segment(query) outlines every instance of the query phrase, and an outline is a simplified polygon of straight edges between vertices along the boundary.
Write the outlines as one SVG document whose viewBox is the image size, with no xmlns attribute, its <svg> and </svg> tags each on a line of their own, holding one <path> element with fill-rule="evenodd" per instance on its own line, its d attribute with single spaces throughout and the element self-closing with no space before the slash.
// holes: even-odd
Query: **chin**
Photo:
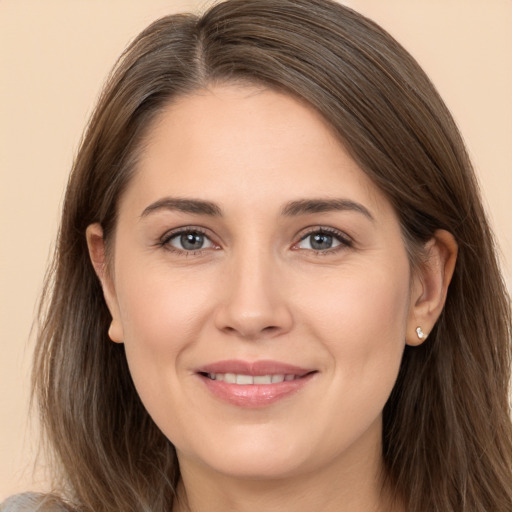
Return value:
<svg viewBox="0 0 512 512">
<path fill-rule="evenodd" d="M 217 472 L 231 478 L 254 480 L 277 480 L 298 475 L 303 471 L 304 465 L 303 461 L 298 461 L 296 456 L 293 460 L 286 457 L 281 457 L 273 455 L 269 457 L 269 454 L 260 454 L 252 457 L 248 456 L 241 457 L 237 454 L 227 457 L 221 461 L 215 460 L 215 466 L 211 467 Z"/>
<path fill-rule="evenodd" d="M 261 435 L 245 436 L 243 440 L 232 436 L 230 442 L 225 443 L 222 438 L 214 441 L 205 441 L 203 449 L 181 452 L 178 448 L 178 456 L 181 465 L 188 460 L 194 459 L 202 465 L 228 477 L 235 478 L 258 480 L 279 479 L 301 473 L 304 469 L 310 467 L 309 460 L 311 456 L 306 449 L 309 443 L 293 442 L 284 435 L 275 435 L 270 438 Z M 206 452 L 207 442 L 210 443 Z"/>
</svg>

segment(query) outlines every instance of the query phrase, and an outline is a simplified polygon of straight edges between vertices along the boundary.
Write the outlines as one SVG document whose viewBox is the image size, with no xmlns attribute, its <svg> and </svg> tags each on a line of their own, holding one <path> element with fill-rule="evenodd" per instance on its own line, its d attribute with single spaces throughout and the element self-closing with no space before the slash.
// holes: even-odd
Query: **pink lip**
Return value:
<svg viewBox="0 0 512 512">
<path fill-rule="evenodd" d="M 211 393 L 222 400 L 237 406 L 247 408 L 260 408 L 274 403 L 299 391 L 313 378 L 316 371 L 311 369 L 307 369 L 279 362 L 266 360 L 253 362 L 238 360 L 222 361 L 206 365 L 197 369 L 196 373 Z M 251 384 L 245 385 L 233 384 L 222 381 L 213 380 L 206 375 L 215 373 L 230 373 L 257 376 L 275 374 L 293 375 L 298 376 L 294 380 L 271 384 Z"/>
</svg>

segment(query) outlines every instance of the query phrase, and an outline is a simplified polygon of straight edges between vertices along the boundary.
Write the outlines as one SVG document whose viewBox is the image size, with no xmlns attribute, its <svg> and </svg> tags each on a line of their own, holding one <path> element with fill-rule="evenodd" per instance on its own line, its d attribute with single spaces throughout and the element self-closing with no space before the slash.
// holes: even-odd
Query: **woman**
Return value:
<svg viewBox="0 0 512 512">
<path fill-rule="evenodd" d="M 324 0 L 228 0 L 198 18 L 184 15 L 157 20 L 132 43 L 118 64 L 98 104 L 77 157 L 66 196 L 56 258 L 43 303 L 34 379 L 45 429 L 59 467 L 65 501 L 76 510 L 285 510 L 504 511 L 512 509 L 511 426 L 509 417 L 510 313 L 490 234 L 467 155 L 453 120 L 425 74 L 405 51 L 378 26 L 349 9 Z M 38 506 L 59 509 L 58 499 L 46 497 Z"/>
</svg>

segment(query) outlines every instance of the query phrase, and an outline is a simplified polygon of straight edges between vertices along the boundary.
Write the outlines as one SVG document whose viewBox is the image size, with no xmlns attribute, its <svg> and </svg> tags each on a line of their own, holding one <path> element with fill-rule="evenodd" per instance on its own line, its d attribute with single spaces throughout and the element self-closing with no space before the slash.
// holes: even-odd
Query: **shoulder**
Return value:
<svg viewBox="0 0 512 512">
<path fill-rule="evenodd" d="M 11 496 L 0 505 L 0 512 L 72 512 L 72 509 L 57 497 L 51 494 L 33 493 L 24 493 Z"/>
</svg>

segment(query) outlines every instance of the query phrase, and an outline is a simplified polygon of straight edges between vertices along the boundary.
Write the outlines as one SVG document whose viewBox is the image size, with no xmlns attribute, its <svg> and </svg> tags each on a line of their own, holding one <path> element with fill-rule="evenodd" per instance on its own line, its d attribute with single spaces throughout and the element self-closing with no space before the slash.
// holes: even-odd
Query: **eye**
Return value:
<svg viewBox="0 0 512 512">
<path fill-rule="evenodd" d="M 303 236 L 295 246 L 295 248 L 300 249 L 311 250 L 319 252 L 327 252 L 334 249 L 340 248 L 343 246 L 351 246 L 352 244 L 351 240 L 340 232 L 328 230 L 324 228 L 312 231 Z"/>
<path fill-rule="evenodd" d="M 183 252 L 193 252 L 216 247 L 214 244 L 205 234 L 198 230 L 194 229 L 190 229 L 172 233 L 162 240 L 162 245 L 175 250 Z"/>
</svg>

